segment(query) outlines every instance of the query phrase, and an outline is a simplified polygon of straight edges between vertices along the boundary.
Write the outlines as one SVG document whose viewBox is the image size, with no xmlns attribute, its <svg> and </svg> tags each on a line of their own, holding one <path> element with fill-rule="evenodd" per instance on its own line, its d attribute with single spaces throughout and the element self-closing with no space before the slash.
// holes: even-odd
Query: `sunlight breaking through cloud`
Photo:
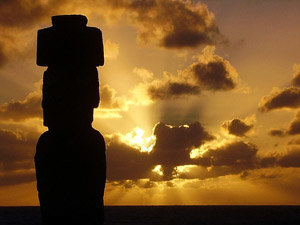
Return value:
<svg viewBox="0 0 300 225">
<path fill-rule="evenodd" d="M 142 152 L 150 152 L 152 151 L 156 141 L 156 137 L 152 134 L 151 136 L 147 137 L 144 136 L 145 132 L 144 130 L 138 127 L 137 126 L 134 130 L 126 134 L 121 136 L 121 141 L 122 141 L 132 147 L 141 151 Z"/>
</svg>

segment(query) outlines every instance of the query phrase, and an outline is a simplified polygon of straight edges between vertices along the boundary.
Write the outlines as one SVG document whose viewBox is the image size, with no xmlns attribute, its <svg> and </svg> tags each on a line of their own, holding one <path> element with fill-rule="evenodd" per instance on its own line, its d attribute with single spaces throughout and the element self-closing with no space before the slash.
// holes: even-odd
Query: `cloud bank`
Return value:
<svg viewBox="0 0 300 225">
<path fill-rule="evenodd" d="M 238 74 L 233 66 L 225 59 L 215 54 L 214 55 L 215 47 L 213 46 L 206 46 L 198 57 L 197 61 L 184 70 L 178 71 L 177 75 L 173 75 L 167 72 L 164 73 L 164 77 L 161 79 L 156 79 L 149 83 L 145 83 L 144 85 L 147 90 L 149 97 L 153 100 L 160 100 L 173 98 L 177 98 L 182 96 L 193 95 L 197 95 L 201 93 L 201 90 L 213 91 L 228 91 L 232 90 L 237 86 L 238 82 Z"/>
<path fill-rule="evenodd" d="M 16 122 L 21 122 L 27 119 L 36 118 L 41 118 L 42 116 L 41 98 L 41 94 L 38 90 L 27 95 L 24 100 L 14 101 L 16 100 L 11 100 L 10 102 L 0 105 L 0 121 L 3 121 L 12 120 Z"/>
<path fill-rule="evenodd" d="M 107 3 L 114 9 L 124 10 L 125 12 L 137 27 L 138 31 L 138 39 L 144 43 L 154 41 L 164 48 L 187 48 L 196 47 L 200 45 L 215 44 L 224 40 L 223 36 L 220 32 L 215 20 L 213 13 L 208 10 L 207 6 L 199 2 L 192 1 L 172 0 L 174 1 L 164 0 L 148 0 L 144 1 L 134 0 L 122 0 L 120 1 L 107 1 Z"/>
</svg>

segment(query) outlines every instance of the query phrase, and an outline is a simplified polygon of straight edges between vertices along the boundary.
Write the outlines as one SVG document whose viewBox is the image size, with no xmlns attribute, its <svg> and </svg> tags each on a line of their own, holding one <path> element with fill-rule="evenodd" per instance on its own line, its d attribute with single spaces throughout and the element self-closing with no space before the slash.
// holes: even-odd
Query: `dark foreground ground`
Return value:
<svg viewBox="0 0 300 225">
<path fill-rule="evenodd" d="M 189 224 L 196 225 L 280 225 L 300 225 L 300 206 L 106 206 L 106 225 L 185 225 Z M 0 207 L 0 225 L 40 225 L 40 216 L 39 207 Z"/>
</svg>

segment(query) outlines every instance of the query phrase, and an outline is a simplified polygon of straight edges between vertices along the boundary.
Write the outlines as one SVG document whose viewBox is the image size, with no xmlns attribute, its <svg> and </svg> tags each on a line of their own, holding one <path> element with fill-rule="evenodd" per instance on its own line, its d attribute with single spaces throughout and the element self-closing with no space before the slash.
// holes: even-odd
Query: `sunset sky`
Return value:
<svg viewBox="0 0 300 225">
<path fill-rule="evenodd" d="M 139 205 L 280 204 L 300 204 L 300 13 L 300 0 L 200 0 L 77 0 L 0 0 L 0 205 L 38 205 L 33 157 L 37 140 L 47 128 L 43 126 L 41 102 L 41 88 L 43 72 L 47 69 L 36 65 L 36 38 L 38 29 L 51 26 L 51 16 L 65 14 L 82 14 L 88 17 L 88 25 L 100 28 L 103 34 L 105 53 L 105 65 L 98 68 L 100 83 L 100 107 L 95 109 L 93 126 L 102 133 L 106 140 L 108 169 L 105 196 L 105 205 Z"/>
</svg>

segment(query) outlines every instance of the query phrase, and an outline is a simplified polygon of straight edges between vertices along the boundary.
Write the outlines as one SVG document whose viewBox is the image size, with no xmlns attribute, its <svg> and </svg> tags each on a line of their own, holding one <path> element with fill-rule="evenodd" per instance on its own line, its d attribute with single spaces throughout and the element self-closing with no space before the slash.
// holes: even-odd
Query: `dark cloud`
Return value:
<svg viewBox="0 0 300 225">
<path fill-rule="evenodd" d="M 287 134 L 291 135 L 295 135 L 300 134 L 300 114 L 298 113 L 296 117 L 291 123 L 286 132 L 287 132 Z"/>
<path fill-rule="evenodd" d="M 4 49 L 5 44 L 4 43 L 0 41 L 0 67 L 1 67 L 8 61 L 8 57 L 5 52 Z"/>
<path fill-rule="evenodd" d="M 182 165 L 187 162 L 190 162 L 190 158 L 189 154 L 192 148 L 196 148 L 202 145 L 204 142 L 212 140 L 214 137 L 204 130 L 202 126 L 199 122 L 195 122 L 189 125 L 175 126 L 171 126 L 160 123 L 157 124 L 154 129 L 154 134 L 156 138 L 156 142 L 153 149 L 153 159 L 156 164 L 171 165 Z"/>
<path fill-rule="evenodd" d="M 174 82 L 169 82 L 167 83 L 163 83 L 159 85 L 152 85 L 148 87 L 148 93 L 149 97 L 153 100 L 165 99 L 172 98 L 177 98 L 186 95 L 196 95 L 200 93 L 200 89 L 199 86 L 194 85 L 186 83 Z"/>
<path fill-rule="evenodd" d="M 292 80 L 292 85 L 299 87 L 300 87 L 300 67 L 299 65 L 295 65 L 294 68 L 295 72 Z"/>
<path fill-rule="evenodd" d="M 120 98 L 121 97 L 116 97 L 116 90 L 112 88 L 108 85 L 104 85 L 100 87 L 100 108 L 113 109 L 117 108 L 118 109 L 123 108 L 124 106 L 124 99 Z"/>
<path fill-rule="evenodd" d="M 203 158 L 209 158 L 211 163 L 211 166 L 228 166 L 235 167 L 250 168 L 254 166 L 256 158 L 257 148 L 254 144 L 250 143 L 246 143 L 241 141 L 237 141 L 237 142 L 230 143 L 228 144 L 215 149 L 211 149 L 204 153 Z"/>
<path fill-rule="evenodd" d="M 9 185 L 21 183 L 28 182 L 35 180 L 34 165 L 33 159 L 35 151 L 35 147 L 39 134 L 35 132 L 29 133 L 25 135 L 21 133 L 8 130 L 0 130 L 0 185 Z"/>
<path fill-rule="evenodd" d="M 11 120 L 19 122 L 19 121 L 23 121 L 27 119 L 36 118 L 41 118 L 42 116 L 41 99 L 41 93 L 39 92 L 31 92 L 24 100 L 14 101 L 16 100 L 11 100 L 10 102 L 0 105 L 0 120 L 4 121 Z"/>
<path fill-rule="evenodd" d="M 7 130 L 0 130 L 0 144 L 1 142 L 0 151 L 0 162 L 5 170 L 11 170 L 32 167 L 33 165 L 33 157 L 34 155 L 36 142 L 38 137 L 38 133 L 32 133 L 25 135 L 19 132 L 15 132 Z"/>
<path fill-rule="evenodd" d="M 208 148 L 199 156 L 195 158 L 190 158 L 190 151 L 196 148 L 200 148 L 204 143 L 214 139 L 211 135 L 205 131 L 198 121 L 189 125 L 181 126 L 172 126 L 159 123 L 154 128 L 154 134 L 156 138 L 156 142 L 153 149 L 150 153 L 140 151 L 124 143 L 118 135 L 112 136 L 107 140 L 108 146 L 107 152 L 108 166 L 108 179 L 113 181 L 128 180 L 149 179 L 153 181 L 171 180 L 176 178 L 191 179 L 204 179 L 232 174 L 247 173 L 247 171 L 263 168 L 286 167 L 300 167 L 299 161 L 300 151 L 296 149 L 282 153 L 271 154 L 266 156 L 257 155 L 258 149 L 254 144 L 241 141 L 236 141 L 214 148 Z M 159 175 L 153 172 L 153 169 L 159 165 L 158 170 L 164 174 Z M 188 169 L 180 169 L 181 165 Z"/>
<path fill-rule="evenodd" d="M 111 20 L 111 18 L 116 18 L 129 19 L 133 25 L 137 27 L 138 35 L 138 39 L 145 43 L 155 41 L 160 46 L 167 48 L 193 48 L 200 45 L 214 44 L 225 42 L 224 36 L 220 33 L 213 14 L 208 10 L 207 6 L 198 2 L 178 0 L 171 1 L 167 0 L 147 0 L 143 1 L 137 0 L 102 0 L 96 1 L 92 0 L 78 1 L 56 0 L 47 1 L 41 0 L 1 0 L 0 3 L 0 43 L 0 66 L 5 63 L 7 59 L 14 55 L 28 55 L 29 50 L 24 48 L 24 44 L 20 44 L 20 40 L 29 42 L 22 37 L 22 32 L 33 28 L 40 24 L 50 20 L 50 16 L 61 14 L 69 14 L 78 10 L 100 16 L 102 20 Z"/>
<path fill-rule="evenodd" d="M 263 97 L 262 101 L 261 99 L 259 110 L 262 112 L 267 112 L 271 110 L 285 108 L 296 108 L 300 107 L 300 88 L 296 87 L 289 87 L 282 90 L 278 90 L 272 91 L 272 93 L 268 96 Z"/>
<path fill-rule="evenodd" d="M 45 18 L 49 19 L 50 16 L 53 15 L 53 11 L 57 9 L 60 5 L 67 1 L 53 0 L 49 1 L 37 0 L 30 0 L 26 1 L 20 0 L 1 0 L 0 5 L 0 26 L 5 27 L 17 27 L 17 28 L 30 26 L 38 22 L 42 19 Z"/>
<path fill-rule="evenodd" d="M 4 173 L 0 173 L 0 186 L 9 185 L 15 185 L 17 184 L 30 182 L 36 180 L 35 171 L 34 169 L 29 169 L 31 170 L 13 171 L 12 171 Z"/>
<path fill-rule="evenodd" d="M 157 179 L 151 172 L 156 165 L 161 165 L 164 173 L 164 179 L 171 179 L 172 173 L 175 166 L 188 164 L 192 164 L 195 162 L 190 158 L 189 154 L 192 148 L 201 146 L 206 141 L 212 140 L 214 137 L 206 132 L 199 122 L 196 122 L 189 125 L 181 126 L 171 126 L 160 123 L 157 124 L 154 129 L 154 136 L 156 137 L 156 141 L 152 151 L 149 153 L 140 151 L 124 143 L 118 134 L 107 138 L 107 155 L 108 179 L 113 180 L 139 179 L 152 177 L 152 178 Z"/>
<path fill-rule="evenodd" d="M 291 139 L 288 143 L 288 145 L 300 145 L 300 139 Z"/>
<path fill-rule="evenodd" d="M 38 24 L 48 20 L 50 23 L 50 16 L 57 14 L 60 9 L 67 1 L 63 0 L 53 0 L 49 1 L 37 0 L 1 0 L 0 3 L 0 66 L 2 66 L 11 58 L 16 56 L 19 57 L 27 57 L 33 55 L 32 49 L 26 47 L 31 44 L 27 42 L 31 41 L 28 35 L 24 36 L 25 32 L 37 26 Z M 33 35 L 36 31 L 33 31 Z"/>
<path fill-rule="evenodd" d="M 174 75 L 167 73 L 163 74 L 166 75 L 160 80 L 153 80 L 150 84 L 146 84 L 146 88 L 149 96 L 152 100 L 162 99 L 177 98 L 186 95 L 197 95 L 201 93 L 201 90 L 216 91 L 229 91 L 233 89 L 237 86 L 238 75 L 235 69 L 231 66 L 229 62 L 223 58 L 219 56 L 214 54 L 215 47 L 211 46 L 207 46 L 202 52 L 197 61 L 189 66 L 189 67 L 182 71 L 178 71 L 178 75 Z"/>
<path fill-rule="evenodd" d="M 266 171 L 266 173 L 264 169 L 263 168 L 260 172 L 259 170 L 253 171 L 247 171 L 243 172 L 240 176 L 241 179 L 252 179 L 258 180 L 256 179 L 262 180 L 266 180 L 275 179 L 281 177 L 281 174 L 276 171 Z"/>
<path fill-rule="evenodd" d="M 0 105 L 0 121 L 7 121 L 11 120 L 17 122 L 22 122 L 29 119 L 36 118 L 43 118 L 42 111 L 42 107 L 41 102 L 42 100 L 41 91 L 34 91 L 29 94 L 22 100 L 12 100 L 9 102 Z M 108 85 L 100 86 L 100 109 L 115 109 L 122 110 L 126 109 L 127 105 L 126 98 L 116 96 L 116 91 Z"/>
<path fill-rule="evenodd" d="M 290 150 L 284 154 L 280 156 L 278 160 L 277 159 L 277 163 L 279 166 L 286 167 L 300 167 L 300 150 L 299 148 L 295 148 L 291 150 Z"/>
<path fill-rule="evenodd" d="M 123 180 L 132 179 L 130 180 L 145 178 L 149 177 L 151 170 L 153 166 L 150 161 L 148 153 L 143 153 L 136 149 L 128 145 L 121 141 L 119 135 L 114 136 L 106 139 L 107 150 L 106 154 L 107 160 L 107 178 L 110 180 Z"/>
<path fill-rule="evenodd" d="M 300 134 L 300 112 L 298 112 L 296 116 L 292 122 L 290 123 L 289 127 L 288 127 L 284 129 L 274 129 L 269 132 L 270 135 L 272 136 L 276 136 L 283 137 L 287 135 L 295 135 Z"/>
<path fill-rule="evenodd" d="M 286 131 L 281 129 L 273 129 L 269 131 L 269 135 L 271 136 L 284 137 L 286 135 Z"/>
<path fill-rule="evenodd" d="M 270 155 L 257 158 L 259 159 L 258 164 L 261 168 L 276 167 L 300 167 L 300 149 L 297 143 L 293 143 L 288 145 L 293 145 L 295 146 L 290 147 L 284 152 L 279 153 L 281 152 L 274 153 Z"/>
<path fill-rule="evenodd" d="M 136 185 L 143 188 L 150 188 L 156 186 L 152 181 L 164 180 L 168 181 L 176 178 L 193 179 L 204 179 L 232 174 L 246 173 L 247 171 L 262 168 L 285 167 L 300 167 L 300 150 L 297 146 L 285 152 L 263 156 L 256 155 L 258 150 L 254 144 L 241 141 L 237 141 L 213 148 L 206 147 L 205 151 L 195 158 L 190 158 L 190 152 L 195 149 L 201 149 L 201 146 L 207 142 L 213 140 L 213 136 L 206 131 L 198 121 L 188 125 L 174 126 L 158 123 L 154 128 L 154 134 L 156 141 L 151 152 L 141 152 L 140 149 L 131 146 L 121 134 L 110 135 L 106 137 L 107 151 L 107 175 L 109 182 L 116 182 L 120 185 L 130 188 Z M 0 185 L 14 184 L 32 181 L 34 180 L 33 167 L 33 159 L 36 141 L 39 135 L 38 133 L 23 134 L 5 130 L 0 130 L 0 168 L 2 168 L 0 172 Z M 157 172 L 160 171 L 164 174 L 156 174 L 152 169 L 159 167 Z M 139 181 L 141 179 L 148 179 L 149 182 Z M 182 166 L 188 169 L 178 169 Z"/>
<path fill-rule="evenodd" d="M 195 77 L 199 84 L 205 88 L 206 89 L 215 91 L 220 90 L 229 90 L 233 89 L 236 85 L 230 75 L 225 65 L 222 61 L 217 61 L 219 62 L 209 62 L 208 64 L 200 63 L 193 65 L 192 69 L 192 73 Z"/>
<path fill-rule="evenodd" d="M 162 169 L 165 177 L 167 179 L 171 177 L 173 170 L 175 166 L 190 164 L 196 163 L 190 158 L 190 151 L 194 148 L 200 147 L 204 142 L 212 140 L 214 137 L 204 130 L 202 126 L 199 122 L 195 122 L 185 126 L 176 126 L 172 127 L 161 123 L 157 124 L 154 130 L 154 134 L 156 137 L 156 142 L 153 149 L 151 156 L 154 164 L 162 165 Z"/>
<path fill-rule="evenodd" d="M 257 164 L 259 168 L 263 168 L 274 167 L 276 164 L 277 159 L 278 161 L 278 154 L 270 154 L 270 155 L 258 157 L 257 162 Z"/>
<path fill-rule="evenodd" d="M 245 134 L 253 128 L 253 124 L 245 124 L 247 123 L 239 119 L 234 119 L 230 121 L 225 121 L 222 125 L 222 127 L 226 129 L 228 132 L 230 134 L 238 136 L 245 136 Z"/>
<path fill-rule="evenodd" d="M 138 30 L 138 38 L 142 41 L 146 43 L 153 40 L 158 42 L 160 46 L 167 48 L 174 48 L 195 47 L 199 45 L 215 44 L 224 40 L 224 36 L 220 33 L 215 21 L 214 15 L 209 11 L 205 5 L 198 2 L 177 0 L 172 1 L 166 0 L 148 0 L 144 1 L 136 0 L 122 0 L 120 1 L 110 1 L 106 2 L 114 9 L 124 9 L 125 11 L 137 26 Z"/>
</svg>

